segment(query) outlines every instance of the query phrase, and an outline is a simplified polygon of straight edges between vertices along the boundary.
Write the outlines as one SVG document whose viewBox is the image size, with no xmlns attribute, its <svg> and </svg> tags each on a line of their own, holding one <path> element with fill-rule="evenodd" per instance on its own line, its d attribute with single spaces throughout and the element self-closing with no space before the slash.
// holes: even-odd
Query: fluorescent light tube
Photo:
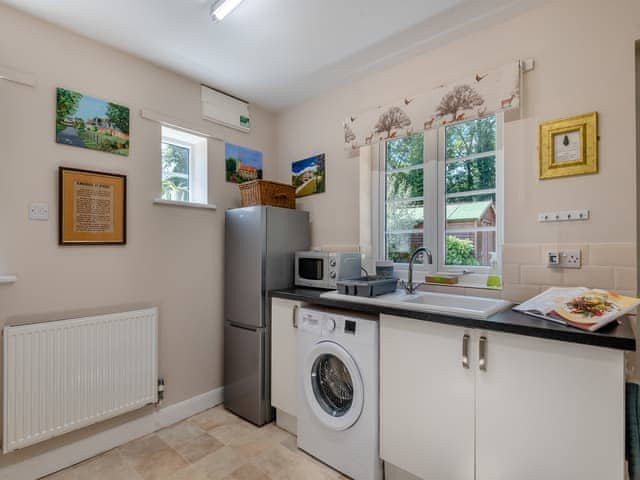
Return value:
<svg viewBox="0 0 640 480">
<path fill-rule="evenodd" d="M 210 15 L 213 21 L 217 22 L 221 21 L 239 5 L 243 0 L 221 0 L 214 3 L 211 8 Z"/>
</svg>

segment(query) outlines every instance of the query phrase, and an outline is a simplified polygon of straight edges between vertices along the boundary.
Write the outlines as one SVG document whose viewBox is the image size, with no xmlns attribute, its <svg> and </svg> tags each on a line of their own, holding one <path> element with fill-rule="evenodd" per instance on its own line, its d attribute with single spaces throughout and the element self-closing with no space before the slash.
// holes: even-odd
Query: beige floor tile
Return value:
<svg viewBox="0 0 640 480">
<path fill-rule="evenodd" d="M 192 465 L 195 469 L 206 474 L 209 480 L 222 480 L 238 468 L 247 462 L 247 458 L 231 447 L 225 446 L 204 457 Z"/>
<path fill-rule="evenodd" d="M 276 444 L 269 449 L 257 455 L 250 458 L 249 462 L 263 471 L 271 478 L 278 478 L 278 476 L 287 470 L 292 468 L 299 460 L 299 454 L 290 450 L 279 444 Z"/>
<path fill-rule="evenodd" d="M 286 438 L 281 441 L 280 444 L 292 451 L 296 453 L 298 449 L 297 446 L 297 439 L 294 435 L 288 434 Z"/>
<path fill-rule="evenodd" d="M 235 423 L 218 426 L 208 431 L 209 434 L 226 445 L 233 446 L 237 446 L 248 443 L 254 439 L 259 434 L 259 428 L 247 422 Z"/>
<path fill-rule="evenodd" d="M 184 422 L 184 421 L 161 430 L 157 432 L 157 436 L 171 447 L 174 448 L 198 437 L 204 433 L 204 431 L 194 424 L 190 422 Z"/>
<path fill-rule="evenodd" d="M 207 433 L 203 433 L 197 437 L 176 446 L 175 449 L 182 457 L 190 463 L 194 463 L 224 446 L 224 444 Z"/>
<path fill-rule="evenodd" d="M 232 472 L 230 475 L 225 478 L 225 480 L 271 480 L 262 470 L 255 466 L 251 464 L 245 464 Z"/>
<path fill-rule="evenodd" d="M 227 425 L 237 423 L 243 423 L 244 421 L 238 417 L 226 410 L 221 405 L 213 408 L 192 417 L 188 421 L 194 424 L 203 430 L 207 431 L 223 425 Z"/>
<path fill-rule="evenodd" d="M 148 480 L 165 479 L 179 470 L 184 468 L 188 465 L 187 461 L 183 458 L 156 434 L 152 434 L 124 445 L 119 450 L 123 457 L 144 480 Z"/>
<path fill-rule="evenodd" d="M 209 477 L 205 471 L 200 470 L 193 465 L 191 465 L 182 469 L 167 477 L 167 480 L 209 480 Z"/>
</svg>

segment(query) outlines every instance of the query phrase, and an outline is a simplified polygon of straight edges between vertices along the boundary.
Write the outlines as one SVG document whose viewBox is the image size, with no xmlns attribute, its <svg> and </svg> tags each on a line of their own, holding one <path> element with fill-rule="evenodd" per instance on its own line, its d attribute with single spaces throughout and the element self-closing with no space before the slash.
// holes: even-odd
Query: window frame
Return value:
<svg viewBox="0 0 640 480">
<path fill-rule="evenodd" d="M 208 204 L 208 159 L 207 138 L 202 136 L 192 134 L 173 127 L 163 126 L 161 128 L 161 149 L 163 143 L 171 144 L 189 150 L 189 172 L 188 176 L 189 190 L 189 199 L 184 203 Z M 162 154 L 160 160 L 160 178 L 162 184 Z M 160 199 L 167 201 L 172 201 L 163 197 L 161 192 Z"/>
<path fill-rule="evenodd" d="M 445 265 L 446 255 L 446 162 L 446 127 L 465 122 L 458 122 L 424 131 L 423 172 L 423 199 L 424 211 L 423 240 L 424 246 L 430 249 L 433 255 L 433 264 L 415 264 L 414 270 L 424 273 L 471 273 L 488 274 L 492 266 L 452 265 Z M 496 257 L 498 273 L 502 272 L 502 262 L 501 253 L 503 242 L 504 220 L 504 168 L 503 164 L 504 150 L 504 116 L 502 112 L 496 113 L 496 150 L 462 158 L 466 159 L 479 158 L 495 155 L 496 167 L 496 184 L 495 188 L 496 202 Z M 374 198 L 374 229 L 378 232 L 375 236 L 374 254 L 376 259 L 386 260 L 386 175 L 386 146 L 388 141 L 397 140 L 398 137 L 379 142 L 377 153 L 377 178 L 372 179 L 378 183 Z M 408 263 L 395 263 L 395 268 L 399 271 L 408 270 Z M 485 189 L 472 192 L 473 194 L 494 193 L 494 189 Z M 464 230 L 482 231 L 483 227 L 473 227 Z"/>
</svg>

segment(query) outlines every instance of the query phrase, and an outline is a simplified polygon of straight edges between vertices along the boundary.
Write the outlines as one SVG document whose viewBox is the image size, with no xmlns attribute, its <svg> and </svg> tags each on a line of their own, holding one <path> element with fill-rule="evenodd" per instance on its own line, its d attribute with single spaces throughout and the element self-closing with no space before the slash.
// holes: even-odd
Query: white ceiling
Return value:
<svg viewBox="0 0 640 480">
<path fill-rule="evenodd" d="M 541 0 L 246 0 L 221 23 L 211 23 L 208 13 L 212 0 L 0 0 L 7 4 L 91 38 L 157 63 L 207 84 L 275 111 L 287 108 L 341 83 L 396 62 L 455 36 L 456 32 L 511 16 Z"/>
</svg>

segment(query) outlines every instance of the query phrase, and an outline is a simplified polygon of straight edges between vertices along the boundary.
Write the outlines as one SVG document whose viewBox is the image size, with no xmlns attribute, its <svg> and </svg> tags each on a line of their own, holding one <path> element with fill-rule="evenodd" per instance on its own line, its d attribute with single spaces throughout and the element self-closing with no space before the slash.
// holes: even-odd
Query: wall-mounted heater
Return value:
<svg viewBox="0 0 640 480">
<path fill-rule="evenodd" d="M 3 452 L 7 453 L 157 402 L 158 397 L 157 352 L 158 313 L 156 308 L 17 326 L 4 327 L 4 385 Z"/>
<path fill-rule="evenodd" d="M 228 127 L 247 133 L 250 131 L 250 125 L 249 104 L 246 102 L 213 89 L 203 85 L 201 88 L 201 95 L 202 115 L 204 119 Z"/>
</svg>

